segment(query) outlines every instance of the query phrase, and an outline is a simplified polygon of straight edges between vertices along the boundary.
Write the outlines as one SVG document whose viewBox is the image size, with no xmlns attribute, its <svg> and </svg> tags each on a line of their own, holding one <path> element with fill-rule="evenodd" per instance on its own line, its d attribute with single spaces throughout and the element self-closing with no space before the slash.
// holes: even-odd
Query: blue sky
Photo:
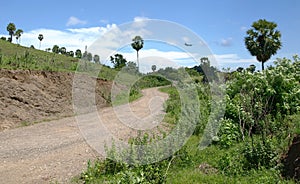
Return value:
<svg viewBox="0 0 300 184">
<path fill-rule="evenodd" d="M 278 57 L 286 57 L 290 58 L 295 54 L 299 54 L 300 49 L 299 45 L 300 41 L 299 35 L 300 29 L 300 16 L 299 11 L 300 5 L 300 1 L 296 0 L 283 1 L 259 0 L 236 0 L 220 1 L 216 0 L 206 1 L 195 0 L 185 1 L 175 1 L 168 0 L 160 1 L 156 0 L 148 1 L 113 1 L 115 0 L 105 1 L 87 0 L 80 3 L 73 1 L 40 1 L 28 0 L 21 3 L 10 3 L 10 1 L 3 1 L 1 4 L 2 8 L 0 14 L 0 36 L 7 35 L 6 27 L 9 22 L 15 23 L 17 28 L 23 29 L 24 33 L 21 39 L 21 44 L 27 46 L 34 45 L 38 48 L 38 42 L 37 37 L 39 33 L 44 33 L 44 38 L 41 49 L 51 47 L 55 44 L 72 49 L 79 48 L 84 50 L 84 45 L 92 43 L 104 32 L 115 26 L 140 19 L 155 19 L 171 21 L 187 28 L 199 36 L 208 45 L 215 57 L 221 67 L 228 67 L 235 68 L 238 66 L 248 66 L 255 63 L 260 70 L 260 64 L 249 54 L 244 45 L 244 39 L 246 32 L 250 27 L 253 22 L 261 18 L 276 22 L 282 34 L 282 38 L 283 48 L 267 63 L 271 64 L 274 59 Z M 149 49 L 157 49 L 151 53 L 161 56 L 162 52 L 166 52 L 171 51 L 173 47 L 167 50 L 162 46 L 161 48 L 144 48 Z M 134 56 L 128 55 L 129 60 Z M 172 32 L 172 30 L 164 30 L 167 32 Z"/>
</svg>

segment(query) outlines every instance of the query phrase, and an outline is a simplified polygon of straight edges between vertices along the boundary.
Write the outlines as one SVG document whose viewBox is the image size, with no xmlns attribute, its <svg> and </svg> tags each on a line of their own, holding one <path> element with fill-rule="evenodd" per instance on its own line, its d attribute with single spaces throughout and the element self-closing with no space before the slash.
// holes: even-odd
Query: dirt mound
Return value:
<svg viewBox="0 0 300 184">
<path fill-rule="evenodd" d="M 296 135 L 298 136 L 295 136 L 289 148 L 288 152 L 283 158 L 283 170 L 282 175 L 286 178 L 291 178 L 296 180 L 300 180 L 300 135 Z"/>
<path fill-rule="evenodd" d="M 35 71 L 23 70 L 15 70 L 15 71 L 0 69 L 0 131 L 6 129 L 13 128 L 21 125 L 64 117 L 74 115 L 72 100 L 72 89 L 74 73 L 62 72 Z M 111 82 L 101 80 L 97 78 L 95 91 L 96 97 L 96 102 L 98 107 L 102 107 L 107 105 L 107 99 L 108 99 L 111 86 Z M 82 82 L 82 88 L 90 84 Z"/>
</svg>

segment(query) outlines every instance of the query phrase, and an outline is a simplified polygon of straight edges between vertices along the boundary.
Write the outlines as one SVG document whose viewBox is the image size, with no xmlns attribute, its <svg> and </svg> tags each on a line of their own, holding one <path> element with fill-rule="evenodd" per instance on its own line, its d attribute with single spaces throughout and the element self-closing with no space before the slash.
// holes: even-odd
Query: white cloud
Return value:
<svg viewBox="0 0 300 184">
<path fill-rule="evenodd" d="M 240 57 L 236 54 L 223 54 L 217 55 L 219 54 L 209 55 L 208 57 L 213 65 L 220 69 L 229 67 L 235 69 L 239 66 L 243 67 L 247 67 L 251 64 L 256 64 L 258 63 L 255 58 L 256 57 L 248 58 L 242 58 Z"/>
<path fill-rule="evenodd" d="M 233 38 L 231 37 L 224 39 L 221 40 L 220 45 L 226 47 L 228 47 L 232 45 L 232 42 Z"/>
<path fill-rule="evenodd" d="M 77 17 L 71 16 L 66 24 L 66 26 L 80 25 L 84 25 L 88 22 L 78 19 Z"/>
<path fill-rule="evenodd" d="M 104 64 L 110 64 L 110 61 L 104 61 L 110 56 L 117 52 L 123 55 L 129 61 L 136 61 L 136 54 L 135 50 L 122 50 L 122 47 L 130 45 L 131 39 L 138 34 L 144 38 L 151 37 L 153 32 L 145 27 L 147 18 L 145 17 L 136 17 L 133 23 L 124 28 L 115 24 L 108 24 L 105 26 L 97 27 L 75 28 L 62 30 L 46 29 L 38 29 L 25 32 L 21 37 L 21 45 L 27 46 L 34 45 L 37 49 L 39 45 L 38 35 L 43 34 L 44 38 L 42 42 L 41 50 L 45 50 L 47 48 L 52 48 L 54 44 L 60 47 L 64 46 L 69 51 L 76 51 L 76 49 L 80 49 L 84 52 L 85 46 L 88 46 L 88 51 L 94 54 L 98 54 Z M 210 52 L 198 50 L 204 45 L 201 40 L 201 44 L 193 43 L 193 47 L 184 47 L 182 41 L 198 40 L 187 34 L 182 34 L 179 36 L 170 37 L 170 41 L 173 37 L 178 38 L 180 43 L 177 46 L 181 44 L 183 49 L 172 50 L 164 49 L 164 51 L 160 50 L 160 48 L 154 48 L 148 49 L 144 48 L 139 51 L 140 59 L 140 67 L 142 72 L 149 72 L 153 64 L 157 65 L 157 68 L 164 68 L 168 66 L 174 67 L 199 65 L 199 61 L 200 57 L 208 56 Z M 211 63 L 219 68 L 224 67 L 234 67 L 238 65 L 242 65 L 242 67 L 257 63 L 256 58 L 240 58 L 237 54 L 233 53 L 231 54 L 213 55 L 209 56 Z M 224 45 L 228 45 L 232 38 L 223 39 Z M 169 44 L 174 42 L 175 47 L 178 40 L 174 39 L 173 42 L 169 42 Z M 196 61 L 194 60 L 192 56 L 196 57 Z M 6 35 L 0 35 L 0 36 L 8 36 Z M 166 34 L 162 34 L 163 37 Z"/>
<path fill-rule="evenodd" d="M 136 17 L 134 17 L 134 22 L 139 22 L 143 21 L 150 20 L 148 17 L 138 16 Z"/>
<path fill-rule="evenodd" d="M 139 51 L 140 60 L 139 58 L 140 64 L 140 71 L 145 72 L 143 73 L 150 72 L 151 70 L 151 66 L 156 64 L 158 70 L 160 68 L 170 67 L 177 68 L 181 66 L 191 66 L 198 65 L 199 63 L 193 59 L 191 55 L 188 53 L 181 51 L 161 51 L 157 49 L 143 49 Z M 132 61 L 136 62 L 136 53 L 135 51 L 129 52 L 124 52 L 120 51 L 122 52 L 117 52 L 123 55 L 126 59 L 128 61 Z"/>
<path fill-rule="evenodd" d="M 21 45 L 29 47 L 31 45 L 36 46 L 34 47 L 39 48 L 39 43 L 38 36 L 39 34 L 43 34 L 44 38 L 41 45 L 41 50 L 45 50 L 47 48 L 52 48 L 54 44 L 60 47 L 65 47 L 68 49 L 66 50 L 71 50 L 75 51 L 76 49 L 80 49 L 83 51 L 85 47 L 90 45 L 101 35 L 102 35 L 109 30 L 112 25 L 108 25 L 105 27 L 92 27 L 88 28 L 68 29 L 64 30 L 44 29 L 45 28 L 40 29 L 32 30 L 28 32 L 24 32 L 24 33 L 21 37 Z"/>
</svg>

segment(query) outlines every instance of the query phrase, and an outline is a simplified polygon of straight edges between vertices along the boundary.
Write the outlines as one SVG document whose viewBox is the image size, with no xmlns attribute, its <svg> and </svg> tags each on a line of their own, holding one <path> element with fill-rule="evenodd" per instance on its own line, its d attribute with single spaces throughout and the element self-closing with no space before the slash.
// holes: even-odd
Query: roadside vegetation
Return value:
<svg viewBox="0 0 300 184">
<path fill-rule="evenodd" d="M 220 71 L 211 65 L 207 57 L 201 58 L 199 66 L 175 69 L 170 67 L 157 70 L 155 65 L 151 66 L 152 72 L 147 74 L 139 73 L 139 64 L 126 60 L 126 58 L 119 54 L 109 57 L 114 68 L 100 64 L 100 56 L 93 57 L 91 53 L 66 52 L 66 48 L 53 47 L 52 53 L 24 47 L 0 39 L 0 68 L 15 70 L 19 69 L 75 72 L 75 71 L 92 75 L 104 80 L 109 80 L 124 85 L 122 90 L 117 94 L 111 94 L 110 101 L 114 106 L 138 99 L 141 95 L 141 90 L 145 88 L 163 86 L 160 90 L 170 95 L 164 106 L 165 114 L 164 121 L 176 127 L 184 114 L 190 113 L 182 109 L 186 104 L 180 103 L 186 96 L 180 96 L 179 87 L 188 93 L 193 90 L 197 91 L 197 98 L 190 100 L 187 104 L 193 104 L 198 100 L 200 105 L 191 110 L 202 115 L 195 118 L 189 123 L 195 125 L 192 134 L 184 145 L 168 158 L 162 158 L 159 162 L 144 164 L 132 162 L 137 159 L 150 160 L 157 156 L 156 152 L 164 152 L 166 147 L 172 149 L 172 145 L 166 145 L 164 149 L 156 150 L 137 150 L 134 145 L 146 145 L 164 139 L 169 133 L 164 131 L 161 135 L 142 134 L 129 140 L 130 148 L 121 154 L 116 147 L 106 149 L 108 155 L 106 159 L 88 163 L 88 168 L 74 181 L 81 183 L 126 183 L 130 184 L 147 183 L 296 183 L 298 179 L 294 176 L 285 175 L 286 168 L 285 157 L 294 137 L 300 136 L 300 58 L 296 55 L 292 59 L 278 58 L 271 67 L 264 68 L 264 64 L 281 48 L 280 33 L 276 28 L 277 24 L 264 20 L 260 20 L 253 23 L 252 28 L 248 30 L 245 39 L 245 44 L 251 55 L 255 56 L 262 65 L 262 71 L 256 71 L 254 64 L 245 69 L 240 67 L 236 70 L 231 72 Z M 223 102 L 217 102 L 212 99 L 212 90 L 214 84 L 219 84 L 224 90 L 224 97 L 226 101 L 224 116 L 216 120 L 219 130 L 206 128 L 210 116 L 216 116 L 218 110 L 211 107 L 221 107 Z M 143 48 L 144 41 L 138 36 L 133 39 L 132 47 L 137 51 L 137 61 L 139 57 L 138 51 Z M 199 149 L 202 138 L 213 141 L 204 149 Z M 13 25 L 9 25 L 8 31 L 11 39 L 16 29 Z M 125 154 L 130 163 L 119 161 Z M 40 45 L 43 39 L 39 34 Z M 19 38 L 23 31 L 18 31 Z M 83 62 L 78 62 L 80 58 Z"/>
<path fill-rule="evenodd" d="M 197 83 L 197 88 L 200 104 L 207 106 L 200 109 L 202 117 L 198 123 L 193 134 L 182 148 L 170 157 L 154 164 L 141 165 L 137 164 L 129 165 L 112 159 L 122 155 L 113 149 L 106 150 L 115 157 L 99 160 L 94 163 L 90 163 L 86 171 L 82 173 L 81 179 L 87 183 L 211 183 L 295 183 L 295 181 L 283 178 L 281 173 L 283 172 L 283 155 L 287 153 L 287 149 L 295 135 L 299 133 L 300 123 L 300 91 L 299 79 L 300 60 L 297 56 L 292 60 L 283 58 L 276 61 L 275 66 L 267 68 L 264 72 L 252 72 L 246 69 L 239 72 L 235 71 L 230 74 L 231 79 L 227 81 L 226 96 L 227 102 L 225 114 L 220 123 L 220 130 L 210 146 L 202 150 L 199 149 L 199 144 L 204 132 L 209 114 L 210 92 L 208 83 Z M 160 90 L 169 94 L 165 107 L 166 115 L 164 121 L 176 125 L 181 113 L 180 97 L 175 87 L 168 86 Z M 156 141 L 164 138 L 149 139 L 154 136 L 146 134 L 132 139 L 129 143 L 140 144 L 148 144 L 152 141 Z M 133 151 L 132 157 L 136 156 Z"/>
</svg>

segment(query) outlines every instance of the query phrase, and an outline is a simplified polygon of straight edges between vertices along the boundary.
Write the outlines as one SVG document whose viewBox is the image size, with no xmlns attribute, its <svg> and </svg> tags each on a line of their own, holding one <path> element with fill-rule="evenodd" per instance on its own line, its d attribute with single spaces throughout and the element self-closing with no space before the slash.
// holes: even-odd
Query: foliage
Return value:
<svg viewBox="0 0 300 184">
<path fill-rule="evenodd" d="M 58 54 L 60 50 L 58 45 L 54 45 L 52 49 L 52 52 Z"/>
<path fill-rule="evenodd" d="M 269 22 L 263 18 L 252 24 L 252 28 L 247 31 L 247 37 L 245 37 L 245 44 L 247 49 L 248 49 L 252 56 L 256 56 L 257 60 L 262 63 L 262 70 L 264 70 L 264 63 L 271 58 L 272 55 L 276 54 L 277 50 L 281 48 L 281 43 L 280 39 L 281 37 L 281 33 L 277 30 L 275 30 L 277 26 L 277 24 L 273 22 Z"/>
<path fill-rule="evenodd" d="M 95 162 L 92 167 L 89 161 L 87 171 L 81 174 L 81 179 L 86 183 L 103 182 L 108 179 L 112 183 L 127 183 L 131 184 L 146 183 L 156 183 L 158 184 L 166 182 L 166 177 L 168 173 L 171 163 L 184 164 L 182 163 L 189 164 L 186 158 L 190 158 L 188 157 L 187 152 L 181 151 L 177 152 L 174 156 L 155 163 L 143 164 L 132 162 L 129 164 L 124 162 L 118 161 L 118 158 L 123 157 L 126 155 L 128 160 L 135 160 L 138 156 L 146 160 L 145 156 L 151 156 L 151 154 L 141 151 L 135 149 L 134 145 L 145 145 L 150 143 L 155 140 L 149 138 L 148 133 L 143 135 L 139 134 L 138 137 L 130 139 L 129 142 L 131 146 L 129 150 L 125 150 L 124 153 L 118 153 L 113 145 L 111 149 L 107 149 L 108 156 L 104 161 L 99 160 Z"/>
<path fill-rule="evenodd" d="M 157 65 L 152 65 L 151 68 L 153 72 L 155 72 L 157 67 L 155 66 Z"/>
<path fill-rule="evenodd" d="M 155 75 L 150 74 L 142 76 L 138 81 L 137 81 L 135 85 L 139 87 L 141 89 L 156 87 L 163 86 L 171 85 L 171 82 L 165 78 L 159 75 Z"/>
<path fill-rule="evenodd" d="M 80 58 L 82 57 L 82 53 L 80 49 L 77 49 L 75 52 L 76 59 L 77 58 L 81 59 Z"/>
<path fill-rule="evenodd" d="M 0 40 L 0 48 L 2 56 L 2 61 L 0 67 L 7 69 L 23 69 L 38 70 L 61 71 L 75 71 L 78 63 L 76 62 L 77 60 L 65 56 L 33 49 L 13 44 Z"/>
<path fill-rule="evenodd" d="M 232 146 L 233 144 L 238 142 L 241 136 L 240 137 L 239 127 L 230 119 L 223 119 L 221 123 L 221 125 L 220 129 L 218 133 L 219 137 L 219 144 L 224 148 L 228 148 Z"/>
<path fill-rule="evenodd" d="M 100 56 L 96 54 L 95 54 L 93 58 L 95 63 L 101 64 L 100 63 Z"/>
<path fill-rule="evenodd" d="M 61 47 L 60 49 L 59 47 L 59 53 L 63 55 L 64 55 L 68 52 L 67 51 L 65 47 Z"/>
<path fill-rule="evenodd" d="M 221 127 L 219 133 L 219 140 L 218 145 L 224 148 L 230 148 L 237 144 L 241 148 L 237 150 L 231 155 L 226 155 L 220 159 L 219 167 L 228 175 L 236 175 L 253 170 L 269 169 L 277 167 L 277 161 L 289 140 L 282 142 L 295 130 L 299 123 L 284 120 L 291 117 L 295 114 L 299 114 L 300 106 L 300 96 L 299 71 L 300 59 L 295 55 L 294 61 L 284 58 L 275 60 L 275 66 L 271 67 L 261 72 L 255 72 L 250 69 L 243 70 L 239 72 L 235 72 L 232 79 L 227 82 L 226 96 L 227 102 L 225 117 L 221 123 Z"/>
<path fill-rule="evenodd" d="M 161 88 L 160 91 L 164 92 L 169 94 L 169 98 L 167 100 L 164 105 L 164 109 L 166 113 L 165 118 L 164 116 L 164 121 L 171 124 L 176 124 L 179 118 L 180 112 L 181 112 L 181 108 L 179 94 L 175 87 L 163 87 L 165 88 Z"/>
<path fill-rule="evenodd" d="M 135 49 L 137 53 L 137 66 L 139 72 L 139 53 L 138 55 L 139 50 L 143 48 L 144 42 L 144 41 L 141 36 L 136 36 L 131 40 L 133 41 L 131 45 L 133 49 Z"/>
<path fill-rule="evenodd" d="M 253 73 L 248 71 L 239 72 L 235 73 L 234 79 L 228 82 L 227 93 L 227 104 L 225 116 L 238 124 L 241 134 L 243 140 L 245 136 L 251 136 L 252 133 L 256 133 L 264 135 L 271 134 L 278 129 L 280 125 L 277 124 L 276 117 L 280 116 L 283 118 L 287 115 L 295 113 L 300 110 L 299 71 L 299 60 L 296 56 L 293 63 L 290 59 L 279 59 L 275 62 L 276 66 L 268 69 L 266 71 Z"/>
<path fill-rule="evenodd" d="M 16 36 L 17 42 L 21 43 L 20 42 L 20 40 L 19 40 L 22 34 L 23 34 L 23 30 L 21 29 L 17 29 L 19 30 L 15 30 L 17 31 L 13 34 Z"/>
<path fill-rule="evenodd" d="M 7 30 L 9 33 L 10 37 L 9 41 L 12 42 L 12 36 L 13 36 L 16 29 L 16 27 L 14 23 L 9 23 L 7 26 Z"/>
<path fill-rule="evenodd" d="M 276 165 L 276 161 L 275 159 L 277 155 L 276 152 L 275 148 L 270 139 L 267 139 L 263 141 L 265 142 L 258 141 L 250 143 L 250 142 L 244 144 L 244 149 L 243 147 L 242 153 L 245 159 L 244 166 L 244 168 L 248 170 L 253 169 L 260 169 L 261 167 L 270 168 L 275 166 Z"/>
<path fill-rule="evenodd" d="M 119 69 L 119 70 L 126 66 L 127 60 L 122 56 L 124 55 L 119 54 L 115 54 L 113 58 L 113 56 L 110 56 L 110 60 L 111 62 L 114 66 L 114 68 Z"/>
<path fill-rule="evenodd" d="M 218 81 L 217 71 L 219 70 L 213 66 L 211 66 L 209 59 L 206 57 L 202 57 L 200 60 L 200 65 L 192 68 L 198 72 L 203 75 L 202 83 L 206 83 L 214 81 Z"/>
<path fill-rule="evenodd" d="M 39 42 L 40 40 L 39 46 L 39 50 L 41 47 L 41 43 L 43 39 L 44 39 L 43 34 L 39 34 L 38 37 Z"/>
</svg>

